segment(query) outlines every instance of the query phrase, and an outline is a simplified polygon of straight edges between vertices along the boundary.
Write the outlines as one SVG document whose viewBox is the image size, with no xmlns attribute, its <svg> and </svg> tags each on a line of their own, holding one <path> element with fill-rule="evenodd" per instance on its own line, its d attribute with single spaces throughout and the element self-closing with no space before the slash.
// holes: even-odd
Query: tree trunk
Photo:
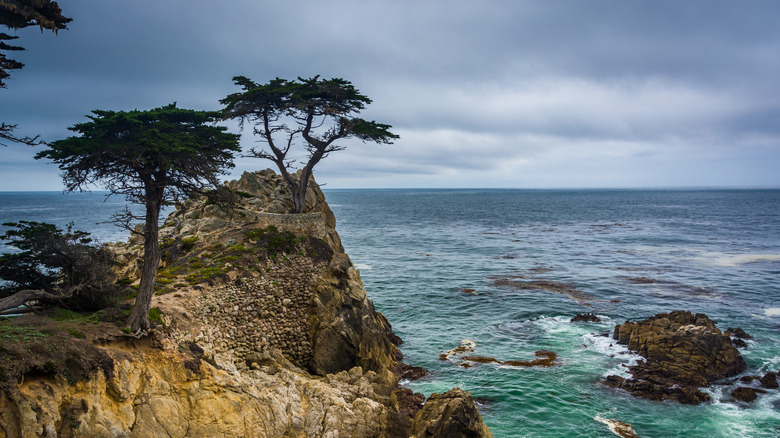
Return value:
<svg viewBox="0 0 780 438">
<path fill-rule="evenodd" d="M 161 199 L 156 190 L 151 193 L 147 190 L 146 216 L 144 234 L 144 244 L 143 263 L 138 293 L 129 319 L 130 329 L 134 334 L 150 328 L 149 312 L 154 291 L 154 286 L 160 258 L 158 238 L 158 222 L 161 205 Z"/>
<path fill-rule="evenodd" d="M 302 169 L 300 179 L 296 187 L 291 187 L 293 202 L 293 208 L 292 213 L 307 213 L 306 197 L 308 186 L 308 181 L 311 174 L 311 169 L 307 166 Z"/>
<path fill-rule="evenodd" d="M 73 295 L 73 290 L 63 294 L 53 294 L 40 290 L 35 290 L 25 289 L 17 292 L 10 296 L 0 299 L 0 312 L 7 310 L 16 308 L 24 304 L 29 301 L 44 299 L 55 300 L 60 300 L 68 298 Z"/>
</svg>

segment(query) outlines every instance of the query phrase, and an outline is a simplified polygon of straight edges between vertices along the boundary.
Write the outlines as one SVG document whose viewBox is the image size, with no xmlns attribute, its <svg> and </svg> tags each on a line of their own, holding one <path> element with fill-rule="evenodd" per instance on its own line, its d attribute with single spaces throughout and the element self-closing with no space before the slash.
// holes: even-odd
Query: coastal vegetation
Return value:
<svg viewBox="0 0 780 438">
<path fill-rule="evenodd" d="M 237 76 L 232 79 L 243 91 L 231 94 L 219 101 L 226 106 L 223 111 L 225 119 L 238 119 L 241 124 L 248 123 L 253 124 L 253 132 L 269 149 L 251 148 L 250 156 L 269 160 L 275 163 L 291 192 L 293 204 L 291 213 L 303 213 L 307 211 L 305 197 L 314 166 L 331 153 L 346 149 L 335 142 L 351 138 L 383 144 L 391 144 L 398 136 L 389 131 L 390 125 L 365 120 L 355 116 L 372 101 L 356 89 L 350 82 L 340 78 L 322 79 L 318 76 L 306 79 L 289 80 L 277 78 L 265 84 L 259 84 L 243 76 Z M 298 179 L 288 171 L 296 162 L 294 148 L 297 141 L 306 152 L 306 158 Z"/>
<path fill-rule="evenodd" d="M 77 310 L 99 310 L 114 304 L 122 287 L 116 283 L 112 270 L 114 263 L 113 254 L 104 246 L 93 242 L 87 232 L 72 229 L 72 224 L 64 231 L 52 224 L 28 221 L 2 224 L 9 228 L 0 238 L 18 251 L 0 255 L 0 277 L 5 283 L 0 285 L 0 311 L 16 308 L 28 301 L 36 300 L 48 304 L 55 304 Z"/>
<path fill-rule="evenodd" d="M 181 109 L 173 104 L 145 111 L 113 111 L 95 110 L 89 121 L 71 126 L 70 130 L 81 135 L 51 142 L 47 149 L 38 153 L 35 159 L 48 158 L 59 165 L 67 191 L 83 190 L 97 185 L 109 191 L 109 195 L 123 195 L 128 201 L 145 206 L 143 234 L 144 238 L 144 258 L 138 293 L 129 321 L 132 332 L 141 334 L 150 327 L 149 312 L 159 260 L 159 217 L 162 206 L 179 201 L 189 196 L 204 192 L 204 187 L 218 187 L 217 177 L 233 165 L 234 153 L 240 150 L 238 135 L 226 132 L 227 128 L 209 124 L 220 119 L 220 113 Z M 127 211 L 114 217 L 132 232 L 140 233 L 129 225 L 132 221 L 140 218 Z"/>
</svg>

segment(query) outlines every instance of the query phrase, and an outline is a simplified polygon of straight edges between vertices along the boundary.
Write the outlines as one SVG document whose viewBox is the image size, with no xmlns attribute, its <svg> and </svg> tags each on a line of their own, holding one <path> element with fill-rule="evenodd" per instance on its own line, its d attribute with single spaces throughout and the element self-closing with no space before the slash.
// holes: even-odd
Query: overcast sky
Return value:
<svg viewBox="0 0 780 438">
<path fill-rule="evenodd" d="M 327 158 L 315 168 L 315 177 L 328 188 L 421 187 L 515 187 L 520 188 L 780 185 L 780 1 L 579 0 L 429 1 L 348 1 L 60 0 L 63 13 L 74 21 L 57 35 L 31 28 L 13 32 L 27 51 L 10 53 L 27 66 L 13 73 L 7 89 L 0 91 L 0 121 L 19 124 L 18 135 L 39 135 L 49 142 L 72 134 L 67 129 L 95 109 L 123 110 L 155 108 L 175 101 L 183 108 L 219 109 L 218 99 L 238 90 L 230 78 L 240 74 L 262 83 L 276 77 L 342 77 L 374 101 L 361 117 L 391 125 L 400 138 L 392 146 L 346 142 L 348 148 Z M 16 145 L 0 149 L 0 190 L 61 190 L 56 165 L 31 159 L 38 148 Z M 241 158 L 232 176 L 273 165 L 264 160 Z M 245 149 L 258 144 L 247 129 L 241 136 Z"/>
</svg>

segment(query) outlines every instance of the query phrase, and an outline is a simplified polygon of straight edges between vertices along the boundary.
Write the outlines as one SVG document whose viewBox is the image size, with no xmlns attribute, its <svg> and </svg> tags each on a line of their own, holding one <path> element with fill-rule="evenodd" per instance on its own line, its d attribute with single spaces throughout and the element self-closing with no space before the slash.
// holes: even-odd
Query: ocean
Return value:
<svg viewBox="0 0 780 438">
<path fill-rule="evenodd" d="M 640 437 L 780 437 L 780 393 L 774 389 L 750 405 L 729 402 L 729 386 L 715 385 L 707 390 L 713 401 L 695 406 L 643 400 L 600 384 L 606 375 L 622 373 L 637 358 L 606 336 L 618 322 L 641 320 L 658 313 L 684 309 L 707 314 L 720 328 L 741 327 L 755 338 L 742 350 L 751 376 L 780 368 L 780 189 L 682 190 L 325 190 L 327 199 L 337 218 L 337 227 L 347 252 L 360 271 L 369 296 L 404 341 L 401 347 L 408 364 L 426 367 L 431 375 L 404 385 L 426 395 L 459 386 L 475 395 L 484 419 L 496 437 L 614 437 L 598 417 L 630 423 Z M 126 232 L 104 222 L 125 204 L 121 198 L 103 202 L 103 195 L 44 193 L 0 193 L 0 222 L 20 220 L 47 221 L 63 225 L 70 221 L 105 241 L 126 237 Z M 440 361 L 440 355 L 462 344 L 473 345 L 473 354 L 502 360 L 533 360 L 538 349 L 556 352 L 559 364 L 553 367 L 515 367 L 492 363 L 463 368 L 456 357 Z M 597 323 L 570 323 L 571 316 L 591 311 L 602 320 Z M 544 289 L 522 289 L 511 286 L 519 282 L 536 282 L 552 286 Z"/>
</svg>

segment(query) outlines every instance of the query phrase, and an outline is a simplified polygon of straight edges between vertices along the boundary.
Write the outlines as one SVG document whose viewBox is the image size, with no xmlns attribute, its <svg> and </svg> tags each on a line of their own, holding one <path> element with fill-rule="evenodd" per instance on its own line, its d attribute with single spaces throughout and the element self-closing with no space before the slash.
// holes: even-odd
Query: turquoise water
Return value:
<svg viewBox="0 0 780 438">
<path fill-rule="evenodd" d="M 405 342 L 402 347 L 407 363 L 428 368 L 432 375 L 408 386 L 427 395 L 459 386 L 473 393 L 480 403 L 481 412 L 496 437 L 614 437 L 596 416 L 630 423 L 641 437 L 780 437 L 780 394 L 776 391 L 762 396 L 752 405 L 733 405 L 717 386 L 710 390 L 714 402 L 695 406 L 646 401 L 600 384 L 604 376 L 621 372 L 635 357 L 601 335 L 627 319 L 640 320 L 657 313 L 681 309 L 708 314 L 722 328 L 740 326 L 755 337 L 743 352 L 752 375 L 780 368 L 780 190 L 327 190 L 327 198 L 338 219 L 338 230 L 349 255 L 360 270 L 369 295 Z M 62 225 L 74 220 L 76 227 L 92 232 L 105 241 L 126 238 L 124 231 L 104 222 L 125 205 L 121 198 L 105 201 L 102 194 L 66 195 L 49 193 L 0 193 L 0 223 L 22 219 L 53 222 Z M 462 339 L 476 343 L 474 354 L 505 360 L 533 360 L 535 350 L 556 351 L 560 364 L 551 368 L 520 368 L 491 364 L 462 368 L 459 360 L 441 361 L 438 355 L 457 346 Z M 497 278 L 525 281 L 541 280 L 569 284 L 578 292 L 566 294 L 537 289 L 519 290 L 494 284 Z M 595 312 L 603 322 L 571 324 L 568 319 L 581 312 Z M 462 288 L 474 289 L 474 294 L 461 292 Z"/>
<path fill-rule="evenodd" d="M 621 372 L 635 358 L 599 334 L 610 332 L 615 324 L 678 309 L 707 313 L 721 328 L 741 326 L 756 338 L 743 353 L 749 366 L 748 375 L 780 369 L 780 315 L 775 315 L 780 301 L 780 190 L 386 190 L 352 191 L 329 190 L 326 195 L 334 211 L 345 248 L 359 268 L 370 297 L 391 322 L 395 332 L 405 340 L 402 348 L 408 363 L 430 369 L 430 377 L 407 384 L 414 390 L 428 395 L 460 385 L 480 400 L 482 415 L 496 437 L 615 436 L 594 416 L 628 422 L 641 437 L 735 437 L 780 436 L 780 397 L 775 390 L 749 406 L 730 404 L 719 386 L 711 390 L 714 402 L 697 406 L 641 400 L 599 384 L 605 375 Z M 537 349 L 556 351 L 561 365 L 551 368 L 520 368 L 491 364 L 462 368 L 457 361 L 440 361 L 438 355 L 457 346 L 462 339 L 476 342 L 475 354 L 505 360 L 532 360 Z M 543 280 L 571 284 L 580 292 L 572 296 L 543 290 L 518 290 L 493 284 L 495 279 L 520 277 L 522 281 Z M 595 312 L 603 322 L 571 324 L 568 319 L 581 312 Z M 464 288 L 474 289 L 477 295 L 460 292 Z"/>
</svg>

